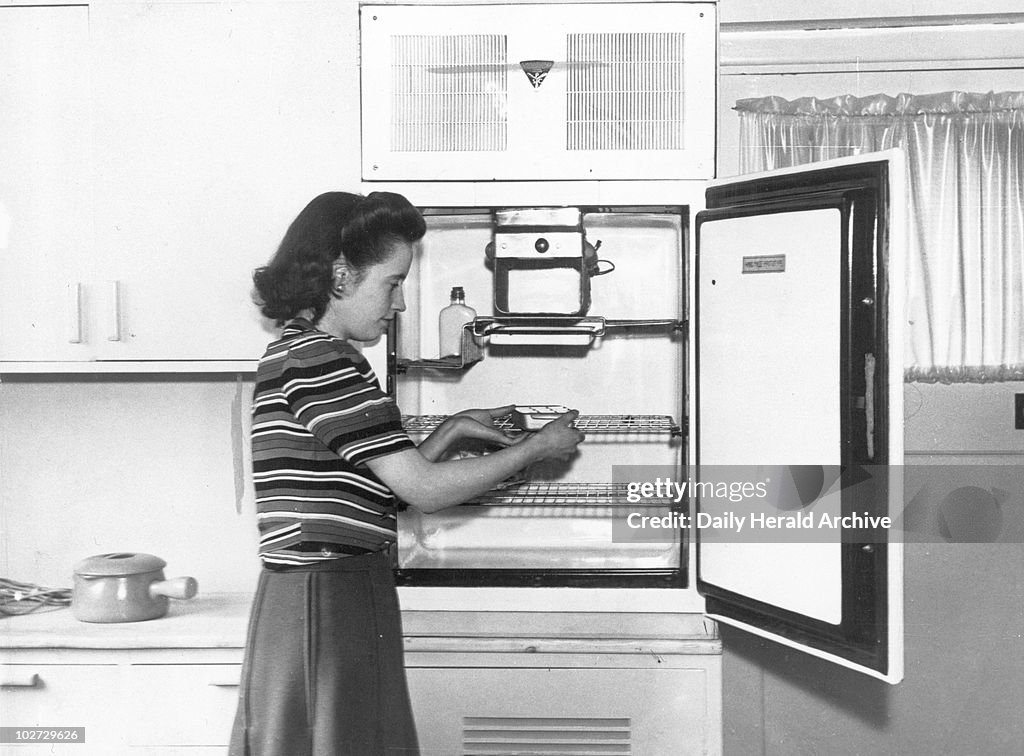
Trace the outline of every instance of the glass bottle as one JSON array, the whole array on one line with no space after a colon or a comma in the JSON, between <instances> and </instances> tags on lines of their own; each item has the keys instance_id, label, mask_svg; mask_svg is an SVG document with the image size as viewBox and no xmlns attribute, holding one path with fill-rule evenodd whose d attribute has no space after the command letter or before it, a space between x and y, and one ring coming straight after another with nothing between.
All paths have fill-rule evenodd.
<instances>
[{"instance_id":1,"label":"glass bottle","mask_svg":"<svg viewBox=\"0 0 1024 756\"><path fill-rule=\"evenodd\" d=\"M451 288L450 303L439 312L439 356L443 358L449 356L461 356L463 331L464 325L473 321L476 316L476 311L465 304L465 294L461 285Z\"/></svg>"}]
</instances>

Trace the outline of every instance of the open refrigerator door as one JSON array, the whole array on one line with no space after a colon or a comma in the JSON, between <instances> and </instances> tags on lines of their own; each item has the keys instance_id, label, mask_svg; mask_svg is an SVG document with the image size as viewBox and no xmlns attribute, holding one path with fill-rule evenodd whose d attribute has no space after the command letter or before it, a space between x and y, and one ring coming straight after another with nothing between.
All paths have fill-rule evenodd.
<instances>
[{"instance_id":1,"label":"open refrigerator door","mask_svg":"<svg viewBox=\"0 0 1024 756\"><path fill-rule=\"evenodd\" d=\"M892 524L902 503L902 268L904 233L904 183L901 153L889 152L714 183L707 191L707 209L696 218L693 475L705 482L725 478L750 484L752 494L741 505L707 495L696 497L697 588L706 598L707 613L715 619L894 683L902 679L902 543Z\"/></svg>"}]
</instances>

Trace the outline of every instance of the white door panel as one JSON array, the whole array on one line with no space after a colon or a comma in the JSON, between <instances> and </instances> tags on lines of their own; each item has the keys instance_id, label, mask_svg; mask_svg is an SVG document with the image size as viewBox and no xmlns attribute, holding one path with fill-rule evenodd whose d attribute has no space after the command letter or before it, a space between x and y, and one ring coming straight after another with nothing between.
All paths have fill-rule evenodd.
<instances>
[{"instance_id":1,"label":"white door panel","mask_svg":"<svg viewBox=\"0 0 1024 756\"><path fill-rule=\"evenodd\" d=\"M840 444L839 397L834 387L840 382L840 307L834 293L840 288L841 213L832 208L739 217L708 224L702 232L702 246L722 251L702 259L700 313L702 325L701 372L726 379L702 384L702 415L715 419L701 426L701 467L722 465L779 466L799 464L838 465ZM836 624L841 620L841 557L838 538L829 543L708 543L703 545L701 571L705 581L776 606ZM703 510L718 517L737 509L735 503L705 502ZM771 569L750 569L749 564L770 565Z\"/></svg>"}]
</instances>

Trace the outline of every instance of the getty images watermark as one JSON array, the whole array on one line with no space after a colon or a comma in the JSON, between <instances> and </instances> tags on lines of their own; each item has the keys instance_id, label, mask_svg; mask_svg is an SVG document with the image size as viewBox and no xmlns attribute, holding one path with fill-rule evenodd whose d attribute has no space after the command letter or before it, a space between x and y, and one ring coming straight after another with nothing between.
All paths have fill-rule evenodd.
<instances>
[{"instance_id":1,"label":"getty images watermark","mask_svg":"<svg viewBox=\"0 0 1024 756\"><path fill-rule=\"evenodd\" d=\"M620 496L612 511L612 540L617 543L663 543L698 535L702 542L861 543L884 543L896 540L927 542L1024 542L1024 470L1018 466L948 466L944 465L896 466L753 465L749 466L702 466L690 469L682 476L677 469L660 466L614 466L612 479Z\"/></svg>"}]
</instances>

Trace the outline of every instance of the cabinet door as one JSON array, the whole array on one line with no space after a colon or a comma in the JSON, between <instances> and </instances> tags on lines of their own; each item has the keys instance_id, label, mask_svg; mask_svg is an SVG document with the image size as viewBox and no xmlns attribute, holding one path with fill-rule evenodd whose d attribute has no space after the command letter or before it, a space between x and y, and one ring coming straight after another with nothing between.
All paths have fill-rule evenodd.
<instances>
[{"instance_id":1,"label":"cabinet door","mask_svg":"<svg viewBox=\"0 0 1024 756\"><path fill-rule=\"evenodd\" d=\"M340 4L325 2L104 3L90 8L96 70L96 246L100 269L98 285L104 297L116 302L117 319L105 320L101 360L255 360L271 337L251 300L251 270L271 257L291 219L318 191L339 188L346 174L356 180L358 157L345 132L347 87L343 70L345 44L344 19L337 18ZM353 153L346 173L344 151ZM352 133L358 123L352 102Z\"/></svg>"},{"instance_id":2,"label":"cabinet door","mask_svg":"<svg viewBox=\"0 0 1024 756\"><path fill-rule=\"evenodd\" d=\"M709 494L698 497L698 570L698 590L707 597L707 613L722 621L894 683L902 678L902 542L884 521L896 522L902 494L902 330L903 183L901 154L892 152L733 180L708 189L708 210L697 215L695 448L698 476L706 482L727 480L752 485L750 496L717 500Z\"/></svg>"},{"instance_id":3,"label":"cabinet door","mask_svg":"<svg viewBox=\"0 0 1024 756\"><path fill-rule=\"evenodd\" d=\"M12 664L0 664L0 720L5 727L85 728L84 741L79 741L80 749L62 745L44 744L12 747L10 751L20 753L50 753L64 751L91 753L115 753L124 740L126 724L120 694L118 668L112 665L78 664L74 665Z\"/></svg>"},{"instance_id":4,"label":"cabinet door","mask_svg":"<svg viewBox=\"0 0 1024 756\"><path fill-rule=\"evenodd\" d=\"M226 746L229 742L237 704L241 672L241 664L138 664L131 667L129 689L137 714L126 726L130 745L142 747L171 746Z\"/></svg>"},{"instance_id":5,"label":"cabinet door","mask_svg":"<svg viewBox=\"0 0 1024 756\"><path fill-rule=\"evenodd\" d=\"M92 245L90 170L88 7L0 7L0 361L80 360L90 358L89 333L81 320L86 303L84 282Z\"/></svg>"}]
</instances>

